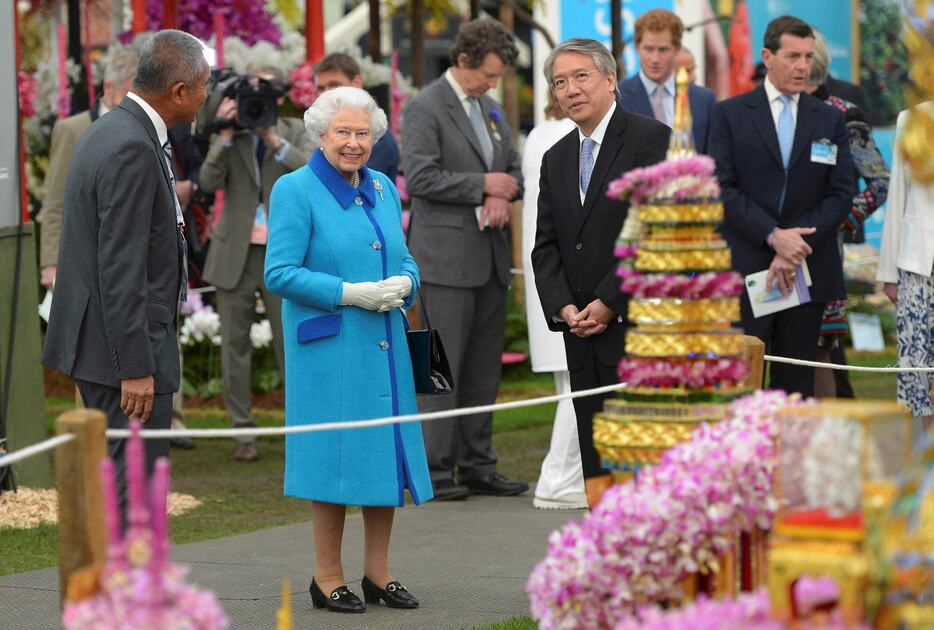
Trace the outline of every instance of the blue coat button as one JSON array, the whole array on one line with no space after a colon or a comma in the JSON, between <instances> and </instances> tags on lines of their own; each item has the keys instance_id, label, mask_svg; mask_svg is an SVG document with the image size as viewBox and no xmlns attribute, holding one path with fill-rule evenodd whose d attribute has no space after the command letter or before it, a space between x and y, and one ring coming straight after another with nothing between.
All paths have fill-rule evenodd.
<instances>
[{"instance_id":1,"label":"blue coat button","mask_svg":"<svg viewBox=\"0 0 934 630\"><path fill-rule=\"evenodd\" d=\"M381 248L381 242L377 240L371 244L371 245L374 250L380 250Z\"/></svg>"},{"instance_id":2,"label":"blue coat button","mask_svg":"<svg viewBox=\"0 0 934 630\"><path fill-rule=\"evenodd\" d=\"M354 200L355 205L360 206L364 205L363 204L363 201L361 197L357 196Z\"/></svg>"},{"instance_id":3,"label":"blue coat button","mask_svg":"<svg viewBox=\"0 0 934 630\"><path fill-rule=\"evenodd\" d=\"M389 346L389 343L384 340L379 343L379 345L380 349L384 351L388 350Z\"/></svg>"}]
</instances>

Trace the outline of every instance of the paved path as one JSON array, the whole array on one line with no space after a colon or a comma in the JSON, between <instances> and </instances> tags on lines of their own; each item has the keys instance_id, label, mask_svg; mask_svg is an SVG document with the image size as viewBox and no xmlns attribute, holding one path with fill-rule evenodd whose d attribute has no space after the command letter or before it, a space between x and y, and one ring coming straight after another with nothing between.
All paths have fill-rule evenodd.
<instances>
[{"instance_id":1,"label":"paved path","mask_svg":"<svg viewBox=\"0 0 934 630\"><path fill-rule=\"evenodd\" d=\"M370 606L366 614L342 615L312 608L308 590L313 552L310 524L291 525L217 540L174 546L172 560L191 566L190 580L217 593L234 630L272 630L280 599L282 579L288 576L293 588L293 616L296 629L352 629L459 630L529 614L528 598L522 589L534 564L544 556L548 534L571 518L581 518L581 511L538 511L531 507L531 496L508 498L473 497L463 502L430 504L397 510L391 557L396 576L421 600L421 607L413 611L390 610L383 606ZM59 627L57 568L0 577L0 630L45 630ZM344 565L351 588L360 596L359 582L362 576L362 519L359 514L348 517L344 543Z\"/></svg>"}]
</instances>

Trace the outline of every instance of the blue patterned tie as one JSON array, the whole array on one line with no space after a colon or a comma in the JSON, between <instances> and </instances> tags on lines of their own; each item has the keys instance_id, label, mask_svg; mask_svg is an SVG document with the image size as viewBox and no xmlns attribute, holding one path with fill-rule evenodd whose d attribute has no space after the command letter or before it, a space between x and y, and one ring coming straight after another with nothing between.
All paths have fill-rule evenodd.
<instances>
[{"instance_id":1,"label":"blue patterned tie","mask_svg":"<svg viewBox=\"0 0 934 630\"><path fill-rule=\"evenodd\" d=\"M590 181L594 164L593 152L593 148L595 144L594 140L590 138L585 138L582 143L581 148L581 158L580 187L581 193L586 196L587 191Z\"/></svg>"},{"instance_id":2,"label":"blue patterned tie","mask_svg":"<svg viewBox=\"0 0 934 630\"><path fill-rule=\"evenodd\" d=\"M794 138L795 128L795 124L792 112L792 100L790 96L786 95L782 95L778 98L783 102L783 108L780 113L778 120L777 134L784 168L788 169Z\"/></svg>"}]
</instances>

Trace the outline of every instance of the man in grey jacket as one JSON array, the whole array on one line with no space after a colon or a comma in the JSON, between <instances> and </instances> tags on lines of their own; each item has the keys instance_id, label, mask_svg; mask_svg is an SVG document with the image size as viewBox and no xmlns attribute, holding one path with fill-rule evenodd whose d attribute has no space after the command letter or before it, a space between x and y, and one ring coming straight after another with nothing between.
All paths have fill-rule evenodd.
<instances>
[{"instance_id":1,"label":"man in grey jacket","mask_svg":"<svg viewBox=\"0 0 934 630\"><path fill-rule=\"evenodd\" d=\"M214 137L200 172L200 186L207 191L224 191L224 207L212 237L203 275L217 290L217 304L221 325L221 366L225 405L235 427L256 427L251 412L251 367L252 349L250 330L256 316L256 292L260 293L273 333L273 345L280 373L283 369L283 354L280 298L267 291L263 279L269 194L278 177L306 165L314 146L300 119L280 117L274 126L235 130L232 126L222 130ZM237 462L258 460L255 438L238 438L234 457ZM237 116L237 101L226 98L219 106L216 118L234 120ZM273 67L257 68L252 74L253 78L283 83L281 72Z\"/></svg>"},{"instance_id":2,"label":"man in grey jacket","mask_svg":"<svg viewBox=\"0 0 934 630\"><path fill-rule=\"evenodd\" d=\"M42 362L73 376L86 406L106 412L109 428L125 428L129 418L140 418L149 429L168 429L171 417L173 395L180 383L176 322L178 300L185 298L185 242L182 230L182 218L167 153L168 127L193 120L205 97L209 71L200 41L185 33L168 29L152 36L141 48L137 74L130 92L117 108L91 126L78 142L69 170L65 193L62 233L56 283ZM112 440L108 449L117 466L122 507L126 505L123 472L125 440ZM146 462L150 473L157 457L169 455L168 440L146 440Z\"/></svg>"},{"instance_id":3,"label":"man in grey jacket","mask_svg":"<svg viewBox=\"0 0 934 630\"><path fill-rule=\"evenodd\" d=\"M450 55L452 66L443 76L422 90L410 103L404 116L403 168L412 201L412 218L408 246L420 267L422 300L435 328L439 330L451 366L456 387L453 395L424 399L423 412L494 403L500 378L511 258L507 228L509 204L520 196L521 164L501 107L485 93L494 87L508 66L514 66L518 53L513 37L499 22L481 18L462 25ZM495 471L497 460L492 448L492 413L424 423L427 456L436 500L465 499L471 492L509 496L527 491L527 483L505 479Z\"/></svg>"}]
</instances>

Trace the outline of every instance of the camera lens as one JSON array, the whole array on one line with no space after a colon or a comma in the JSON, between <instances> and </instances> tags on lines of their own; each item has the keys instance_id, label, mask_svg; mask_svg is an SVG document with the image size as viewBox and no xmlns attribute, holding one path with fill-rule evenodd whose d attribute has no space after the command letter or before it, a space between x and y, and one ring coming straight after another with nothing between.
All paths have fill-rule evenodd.
<instances>
[{"instance_id":1,"label":"camera lens","mask_svg":"<svg viewBox=\"0 0 934 630\"><path fill-rule=\"evenodd\" d=\"M266 108L263 100L256 98L251 98L245 104L244 111L252 118L258 118L262 116Z\"/></svg>"}]
</instances>

